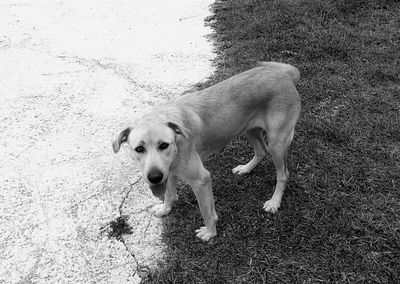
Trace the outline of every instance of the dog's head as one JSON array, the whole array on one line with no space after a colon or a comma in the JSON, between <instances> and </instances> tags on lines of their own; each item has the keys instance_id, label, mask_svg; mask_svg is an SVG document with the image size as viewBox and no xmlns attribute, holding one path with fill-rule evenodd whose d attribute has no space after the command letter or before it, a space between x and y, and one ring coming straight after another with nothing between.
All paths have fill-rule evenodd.
<instances>
[{"instance_id":1,"label":"dog's head","mask_svg":"<svg viewBox=\"0 0 400 284\"><path fill-rule=\"evenodd\" d=\"M112 142L114 153L118 152L122 143L128 142L132 158L136 161L142 173L144 180L149 184L153 194L158 197L162 197L166 189L166 184L169 174L170 166L177 154L178 150L177 146L178 134L186 139L183 128L177 124L172 122L163 122L144 120L132 127L128 127L121 132L116 140Z\"/></svg>"}]
</instances>

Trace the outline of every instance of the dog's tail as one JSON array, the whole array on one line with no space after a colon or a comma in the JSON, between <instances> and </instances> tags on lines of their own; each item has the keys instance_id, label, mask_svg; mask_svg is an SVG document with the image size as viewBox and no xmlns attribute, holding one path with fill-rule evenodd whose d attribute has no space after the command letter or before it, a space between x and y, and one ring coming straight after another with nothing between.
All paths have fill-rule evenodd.
<instances>
[{"instance_id":1,"label":"dog's tail","mask_svg":"<svg viewBox=\"0 0 400 284\"><path fill-rule=\"evenodd\" d=\"M295 67L291 65L282 63L274 62L258 62L257 66L262 67L260 66L264 66L270 68L270 69L276 71L274 70L279 71L286 74L290 77L294 84L296 86L300 79L300 74L299 70Z\"/></svg>"}]
</instances>

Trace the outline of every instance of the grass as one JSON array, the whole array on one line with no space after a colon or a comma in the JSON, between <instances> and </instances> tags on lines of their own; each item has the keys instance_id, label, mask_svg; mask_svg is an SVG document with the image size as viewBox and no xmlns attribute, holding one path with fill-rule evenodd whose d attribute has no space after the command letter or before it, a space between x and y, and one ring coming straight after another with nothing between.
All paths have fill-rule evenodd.
<instances>
[{"instance_id":1,"label":"grass","mask_svg":"<svg viewBox=\"0 0 400 284\"><path fill-rule=\"evenodd\" d=\"M219 234L211 243L202 243L195 238L194 232L202 223L195 197L187 186L180 186L180 198L172 214L165 218L164 241L168 245L167 258L164 267L147 275L144 283L318 283L400 283L400 28L400 1L358 0L349 1L297 0L217 0L212 7L213 15L206 20L215 32L211 35L217 54L215 61L216 73L203 88L254 66L257 61L279 61L293 64L300 69L302 76L298 89L302 97L302 112L289 155L290 179L279 214L270 215L263 212L262 205L271 195L275 181L275 173L271 159L265 159L247 178L231 175L231 169L239 163L244 163L252 157L252 150L246 139L238 138L208 162L207 167L212 173L217 212L220 218L217 227Z\"/></svg>"}]
</instances>

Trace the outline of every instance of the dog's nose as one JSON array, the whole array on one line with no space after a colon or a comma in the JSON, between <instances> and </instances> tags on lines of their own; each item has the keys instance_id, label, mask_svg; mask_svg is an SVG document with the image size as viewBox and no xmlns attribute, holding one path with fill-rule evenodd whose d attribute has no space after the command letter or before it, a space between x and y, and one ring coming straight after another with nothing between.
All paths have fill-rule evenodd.
<instances>
[{"instance_id":1,"label":"dog's nose","mask_svg":"<svg viewBox=\"0 0 400 284\"><path fill-rule=\"evenodd\" d=\"M150 182L154 184L156 184L160 182L163 178L163 174L162 173L159 169L153 169L148 173L147 177Z\"/></svg>"}]
</instances>

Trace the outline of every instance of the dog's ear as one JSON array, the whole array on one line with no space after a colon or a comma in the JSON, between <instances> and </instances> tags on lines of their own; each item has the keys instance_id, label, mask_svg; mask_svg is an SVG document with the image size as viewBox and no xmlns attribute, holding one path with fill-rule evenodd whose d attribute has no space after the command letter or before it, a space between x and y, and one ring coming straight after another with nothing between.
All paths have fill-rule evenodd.
<instances>
[{"instance_id":1,"label":"dog's ear","mask_svg":"<svg viewBox=\"0 0 400 284\"><path fill-rule=\"evenodd\" d=\"M187 141L187 134L184 132L187 132L183 129L184 128L180 126L177 124L172 122L168 122L168 127L169 127L177 134L182 135Z\"/></svg>"},{"instance_id":2,"label":"dog's ear","mask_svg":"<svg viewBox=\"0 0 400 284\"><path fill-rule=\"evenodd\" d=\"M117 153L119 150L122 143L127 142L128 137L132 129L131 127L127 127L129 128L124 129L119 135L117 139L112 142L112 145L114 153Z\"/></svg>"}]
</instances>

